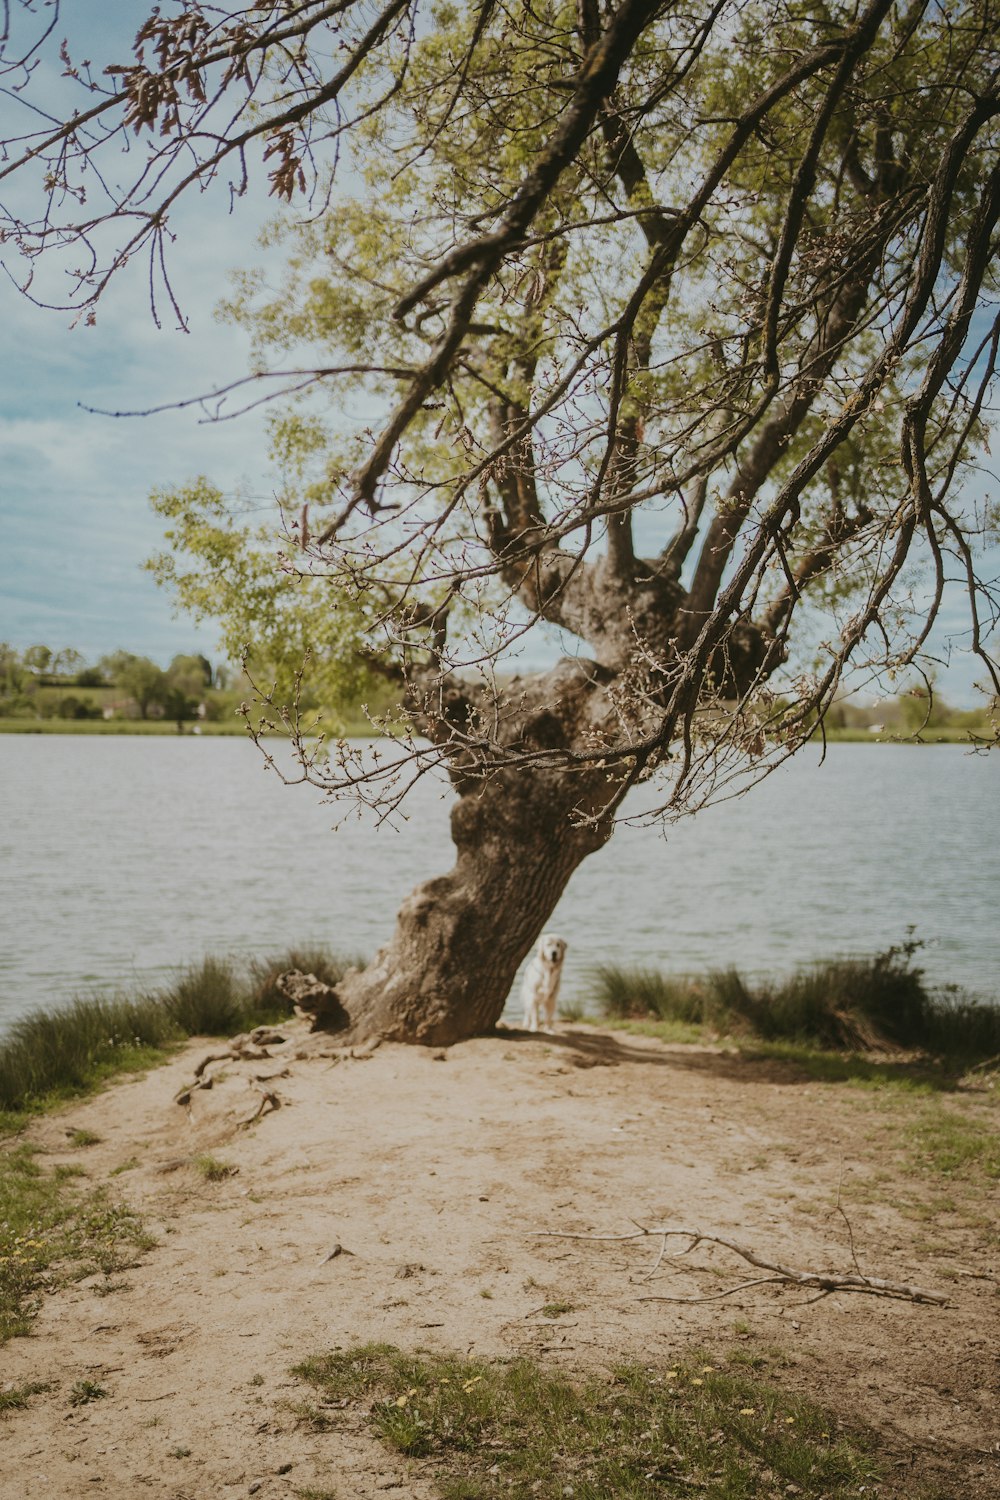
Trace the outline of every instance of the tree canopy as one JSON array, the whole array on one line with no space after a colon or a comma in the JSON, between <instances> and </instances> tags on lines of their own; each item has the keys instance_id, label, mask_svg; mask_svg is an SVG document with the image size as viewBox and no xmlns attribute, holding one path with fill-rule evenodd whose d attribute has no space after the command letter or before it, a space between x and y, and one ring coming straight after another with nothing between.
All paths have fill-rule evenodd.
<instances>
[{"instance_id":1,"label":"tree canopy","mask_svg":"<svg viewBox=\"0 0 1000 1500\"><path fill-rule=\"evenodd\" d=\"M73 266L73 307L95 317L108 282L141 252L148 256L155 311L169 295L170 211L181 195L224 176L238 195L257 169L295 210L283 220L290 270L277 290L248 274L229 307L256 335L256 371L215 401L227 411L280 398L269 419L288 485L281 499L281 578L359 669L396 677L414 727L430 739L398 751L401 765L445 759L462 794L508 772L541 782L598 844L628 788L666 770L662 811L694 807L730 776L755 775L810 736L848 672L890 677L921 661L953 580L967 599L967 639L995 692L1000 680L988 648L999 599L981 550L998 516L984 468L1000 334L996 253L1000 195L1000 47L995 0L761 3L581 0L553 5L347 0L214 8L180 0L149 13L130 56L97 66L63 58L85 93L74 118L27 123L0 176L35 174L37 208L6 223L28 284L40 257ZM194 598L225 548L205 541L218 494L196 485L179 498ZM504 684L492 671L512 644L539 625L574 643L551 673ZM230 614L277 576L241 532L214 597L238 580ZM321 769L302 747L306 772L336 790L357 783L357 762L346 748ZM9 57L30 104L32 61Z\"/></svg>"}]
</instances>

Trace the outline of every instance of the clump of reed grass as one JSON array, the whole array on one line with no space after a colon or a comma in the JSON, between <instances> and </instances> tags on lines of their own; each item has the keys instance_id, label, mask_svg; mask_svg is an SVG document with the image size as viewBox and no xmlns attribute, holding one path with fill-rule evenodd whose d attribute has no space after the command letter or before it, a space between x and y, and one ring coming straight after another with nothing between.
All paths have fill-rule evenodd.
<instances>
[{"instance_id":1,"label":"clump of reed grass","mask_svg":"<svg viewBox=\"0 0 1000 1500\"><path fill-rule=\"evenodd\" d=\"M306 968L333 985L351 963L325 950L311 949L242 964L230 958L208 957L186 969L176 981L161 992L85 997L52 1011L34 1012L15 1021L0 1042L0 1112L15 1116L4 1123L16 1127L18 1113L41 1107L45 1102L85 1091L112 1074L156 1064L189 1035L227 1036L287 1017L292 1005L276 988L276 975L290 968Z\"/></svg>"},{"instance_id":2,"label":"clump of reed grass","mask_svg":"<svg viewBox=\"0 0 1000 1500\"><path fill-rule=\"evenodd\" d=\"M87 1088L109 1073L150 1064L171 1043L180 1039L181 1033L165 1006L150 996L100 996L76 1000L58 1010L34 1013L16 1020L0 1045L0 1110L17 1111L45 1095L65 1096Z\"/></svg>"},{"instance_id":3,"label":"clump of reed grass","mask_svg":"<svg viewBox=\"0 0 1000 1500\"><path fill-rule=\"evenodd\" d=\"M654 970L605 965L594 972L594 998L604 1016L621 1019L652 1017L659 1021L700 1025L719 1033L748 1036L769 1042L793 1042L837 1050L869 1050L889 1047L924 1052L957 1062L970 1062L1000 1053L1000 1006L950 991L933 991L927 987L922 970L912 962L919 943L912 939L870 957L840 957L807 965L783 980L749 981L734 967L697 977L663 974Z\"/></svg>"},{"instance_id":4,"label":"clump of reed grass","mask_svg":"<svg viewBox=\"0 0 1000 1500\"><path fill-rule=\"evenodd\" d=\"M231 1035L242 1029L248 1017L248 997L245 980L231 959L210 956L185 970L175 984L162 995L162 1004L181 1035Z\"/></svg>"}]
</instances>

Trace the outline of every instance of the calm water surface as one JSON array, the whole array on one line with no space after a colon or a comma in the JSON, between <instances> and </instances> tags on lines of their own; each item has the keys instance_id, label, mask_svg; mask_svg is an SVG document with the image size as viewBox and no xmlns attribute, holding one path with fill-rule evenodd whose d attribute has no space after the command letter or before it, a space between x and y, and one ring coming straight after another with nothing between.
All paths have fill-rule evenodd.
<instances>
[{"instance_id":1,"label":"calm water surface","mask_svg":"<svg viewBox=\"0 0 1000 1500\"><path fill-rule=\"evenodd\" d=\"M398 904L416 882L451 866L446 793L425 781L408 804L409 820L396 831L353 820L333 832L334 813L311 788L284 788L250 744L237 739L0 736L0 1022L100 986L155 985L206 953L262 954L317 941L344 952L370 953L388 937ZM668 831L626 826L578 871L549 926L569 939L566 994L584 998L588 966L609 959L689 971L734 963L751 972L787 970L798 962L841 952L872 952L902 938L911 924L928 943L921 960L932 979L992 995L1000 991L1000 757L969 756L961 747L832 746L822 768L815 753L802 755L740 801L710 809Z\"/></svg>"}]
</instances>

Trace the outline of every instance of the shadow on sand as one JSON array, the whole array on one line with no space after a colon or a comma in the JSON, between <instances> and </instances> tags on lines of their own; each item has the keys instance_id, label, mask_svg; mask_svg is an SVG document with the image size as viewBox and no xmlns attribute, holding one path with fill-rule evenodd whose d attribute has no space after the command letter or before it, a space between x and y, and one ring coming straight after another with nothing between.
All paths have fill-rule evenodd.
<instances>
[{"instance_id":1,"label":"shadow on sand","mask_svg":"<svg viewBox=\"0 0 1000 1500\"><path fill-rule=\"evenodd\" d=\"M754 1080L787 1087L820 1082L852 1082L873 1087L887 1087L907 1090L953 1092L963 1086L959 1075L922 1057L873 1057L855 1053L836 1053L797 1045L744 1042L737 1045L723 1045L659 1042L656 1037L632 1040L627 1033L616 1033L571 1024L555 1033L532 1033L513 1027L497 1030L498 1037L521 1046L542 1043L560 1051L571 1065L580 1068L627 1064L676 1069L731 1081Z\"/></svg>"}]
</instances>

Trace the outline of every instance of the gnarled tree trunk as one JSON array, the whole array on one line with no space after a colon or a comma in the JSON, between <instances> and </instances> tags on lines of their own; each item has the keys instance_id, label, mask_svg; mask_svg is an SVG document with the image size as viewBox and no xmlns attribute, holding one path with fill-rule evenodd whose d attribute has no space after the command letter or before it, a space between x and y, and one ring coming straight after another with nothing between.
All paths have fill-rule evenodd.
<instances>
[{"instance_id":1,"label":"gnarled tree trunk","mask_svg":"<svg viewBox=\"0 0 1000 1500\"><path fill-rule=\"evenodd\" d=\"M451 813L451 829L458 856L451 872L418 886L400 909L393 937L364 971L351 971L337 986L338 998L350 1016L352 1033L440 1046L494 1029L520 964L542 932L569 879L581 861L608 841L621 788L604 769L592 768L573 774L545 763L545 745L571 745L597 729L609 706L602 674L591 664L566 660L542 678L513 685L507 696L518 701L508 729L511 745L540 755L538 762L474 777L456 766L451 774L460 796Z\"/></svg>"}]
</instances>

